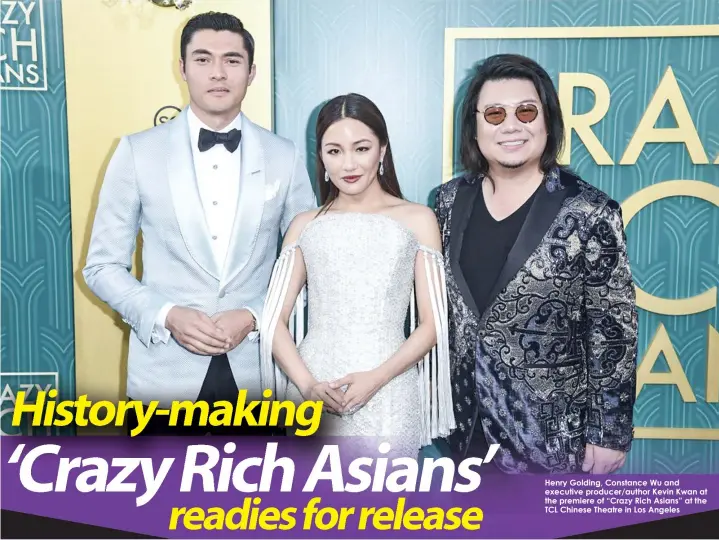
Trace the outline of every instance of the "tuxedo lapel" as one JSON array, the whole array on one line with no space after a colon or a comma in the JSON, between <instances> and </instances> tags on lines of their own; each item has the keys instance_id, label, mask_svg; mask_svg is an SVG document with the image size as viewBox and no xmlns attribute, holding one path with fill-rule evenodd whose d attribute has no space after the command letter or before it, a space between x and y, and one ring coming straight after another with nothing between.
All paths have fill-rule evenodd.
<instances>
[{"instance_id":1,"label":"tuxedo lapel","mask_svg":"<svg viewBox=\"0 0 719 540\"><path fill-rule=\"evenodd\" d=\"M576 193L577 186L574 177L554 171L548 175L543 184L539 187L526 219L513 246L510 251L488 299L487 305L488 309L501 291L508 285L540 243L556 218L563 203L567 197Z\"/></svg>"},{"instance_id":2,"label":"tuxedo lapel","mask_svg":"<svg viewBox=\"0 0 719 540\"><path fill-rule=\"evenodd\" d=\"M241 159L241 169L237 205L237 210L221 282L221 287L225 286L241 272L247 264L252 254L259 231L263 214L265 199L265 163L263 147L257 130L254 125L244 114L242 120Z\"/></svg>"},{"instance_id":3,"label":"tuxedo lapel","mask_svg":"<svg viewBox=\"0 0 719 540\"><path fill-rule=\"evenodd\" d=\"M186 248L194 260L207 272L219 280L219 274L209 241L210 236L205 218L203 207L197 184L187 117L187 109L185 109L169 124L170 134L170 144L166 159L169 186L175 213Z\"/></svg>"},{"instance_id":4,"label":"tuxedo lapel","mask_svg":"<svg viewBox=\"0 0 719 540\"><path fill-rule=\"evenodd\" d=\"M450 229L450 263L452 274L464 300L473 313L479 318L480 314L460 266L460 259L465 232L471 216L475 200L481 188L481 184L475 180L463 180L458 187L451 211Z\"/></svg>"}]
</instances>

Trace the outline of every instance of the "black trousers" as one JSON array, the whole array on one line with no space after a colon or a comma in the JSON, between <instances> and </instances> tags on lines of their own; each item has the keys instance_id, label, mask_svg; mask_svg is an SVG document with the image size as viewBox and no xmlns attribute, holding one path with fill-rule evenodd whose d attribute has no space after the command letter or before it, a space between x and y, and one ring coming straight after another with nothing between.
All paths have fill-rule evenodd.
<instances>
[{"instance_id":1,"label":"black trousers","mask_svg":"<svg viewBox=\"0 0 719 540\"><path fill-rule=\"evenodd\" d=\"M285 428L265 426L224 426L214 427L210 425L199 426L200 415L196 412L193 416L192 425L184 426L185 414L181 411L175 426L169 426L170 415L153 415L146 427L139 435L146 436L203 436L207 435L238 436L283 436L286 432ZM236 402L239 390L233 376L227 354L212 357L198 397L196 401L206 401L210 406L210 414L214 410L212 403L218 401ZM138 420L134 412L128 411L127 434L138 426Z\"/></svg>"}]
</instances>

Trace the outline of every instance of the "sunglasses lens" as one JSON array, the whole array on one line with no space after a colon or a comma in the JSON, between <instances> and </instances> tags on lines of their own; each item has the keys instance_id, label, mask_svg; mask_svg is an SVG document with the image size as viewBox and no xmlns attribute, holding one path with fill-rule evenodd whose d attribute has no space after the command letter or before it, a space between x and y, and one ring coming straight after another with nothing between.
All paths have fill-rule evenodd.
<instances>
[{"instance_id":1,"label":"sunglasses lens","mask_svg":"<svg viewBox=\"0 0 719 540\"><path fill-rule=\"evenodd\" d=\"M531 104L526 104L518 107L516 111L516 115L519 120L524 123L529 123L536 119L538 114L538 110L536 106Z\"/></svg>"},{"instance_id":2,"label":"sunglasses lens","mask_svg":"<svg viewBox=\"0 0 719 540\"><path fill-rule=\"evenodd\" d=\"M497 125L503 122L506 116L506 110L500 107L492 107L485 110L484 117L487 122L493 125Z\"/></svg>"}]
</instances>

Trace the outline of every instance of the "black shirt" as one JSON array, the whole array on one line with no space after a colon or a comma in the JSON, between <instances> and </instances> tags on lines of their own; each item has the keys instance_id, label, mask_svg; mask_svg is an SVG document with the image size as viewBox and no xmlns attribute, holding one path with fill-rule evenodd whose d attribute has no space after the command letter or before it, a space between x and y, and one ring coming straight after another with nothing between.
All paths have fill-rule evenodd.
<instances>
[{"instance_id":1,"label":"black shirt","mask_svg":"<svg viewBox=\"0 0 719 540\"><path fill-rule=\"evenodd\" d=\"M496 221L488 211L480 184L471 215L465 231L460 254L460 266L480 315L494 299L489 297L503 267L507 257L520 232L536 194L536 192L516 211L501 221Z\"/></svg>"}]
</instances>

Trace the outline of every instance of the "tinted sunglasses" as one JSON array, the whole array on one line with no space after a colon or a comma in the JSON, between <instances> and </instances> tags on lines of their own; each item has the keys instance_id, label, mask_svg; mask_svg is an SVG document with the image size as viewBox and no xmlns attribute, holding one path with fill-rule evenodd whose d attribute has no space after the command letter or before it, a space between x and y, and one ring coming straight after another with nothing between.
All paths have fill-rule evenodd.
<instances>
[{"instance_id":1,"label":"tinted sunglasses","mask_svg":"<svg viewBox=\"0 0 719 540\"><path fill-rule=\"evenodd\" d=\"M537 106L533 104L522 104L515 108L515 115L520 122L525 123L529 123L535 120L539 114L539 110ZM499 106L492 106L484 110L483 115L485 120L492 125L499 125L505 120L508 114L507 110L503 107Z\"/></svg>"}]
</instances>

